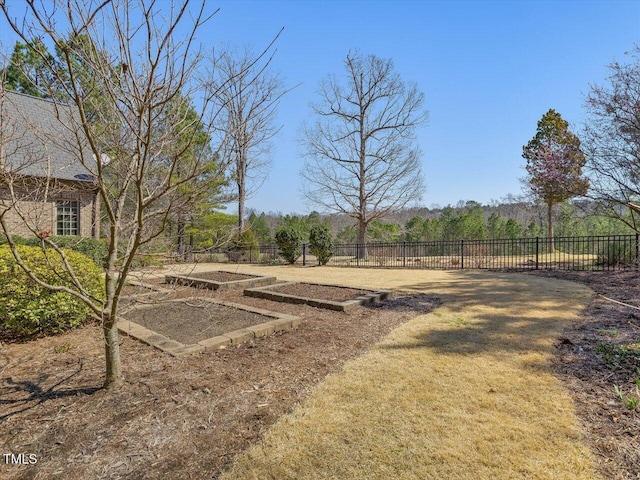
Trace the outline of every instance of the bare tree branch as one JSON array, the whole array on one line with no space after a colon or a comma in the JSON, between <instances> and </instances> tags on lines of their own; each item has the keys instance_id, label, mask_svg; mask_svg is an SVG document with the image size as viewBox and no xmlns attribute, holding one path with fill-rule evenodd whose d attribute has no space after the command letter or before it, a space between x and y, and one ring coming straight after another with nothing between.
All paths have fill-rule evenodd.
<instances>
[{"instance_id":1,"label":"bare tree branch","mask_svg":"<svg viewBox=\"0 0 640 480\"><path fill-rule=\"evenodd\" d=\"M282 128L275 124L277 108L281 98L291 89L285 89L278 75L268 71L275 52L269 52L278 36L260 55L254 55L248 48L242 53L229 50L222 53L214 62L211 84L215 99L224 116L224 121L221 125L221 144L225 146L223 155L233 166L231 176L237 186L238 214L238 226L240 231L244 230L245 214L245 203L266 178L272 139Z\"/></svg>"},{"instance_id":2,"label":"bare tree branch","mask_svg":"<svg viewBox=\"0 0 640 480\"><path fill-rule=\"evenodd\" d=\"M636 46L630 55L630 62L624 64L616 62L609 65L610 76L605 86L593 85L586 99L586 108L588 116L583 135L584 152L587 158L587 167L591 183L590 196L603 204L610 216L621 220L636 232L640 232L640 157L640 46Z\"/></svg>"},{"instance_id":3,"label":"bare tree branch","mask_svg":"<svg viewBox=\"0 0 640 480\"><path fill-rule=\"evenodd\" d=\"M321 82L318 102L310 106L317 117L315 124L304 126L302 143L306 150L307 161L300 175L306 180L304 194L309 201L329 211L349 214L358 221L358 243L365 243L368 223L401 209L411 201L419 199L424 189L419 163L420 151L415 145L415 129L427 121L427 112L423 110L424 98L415 85L407 85L393 70L393 62L372 55L365 57L359 52L350 52L345 59L346 82L344 86L334 75Z\"/></svg>"}]
</instances>

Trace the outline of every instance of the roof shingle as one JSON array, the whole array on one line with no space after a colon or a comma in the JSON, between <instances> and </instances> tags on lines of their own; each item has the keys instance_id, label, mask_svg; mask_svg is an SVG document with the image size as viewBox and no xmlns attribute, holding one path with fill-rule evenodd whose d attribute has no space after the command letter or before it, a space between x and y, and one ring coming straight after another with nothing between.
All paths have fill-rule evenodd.
<instances>
[{"instance_id":1,"label":"roof shingle","mask_svg":"<svg viewBox=\"0 0 640 480\"><path fill-rule=\"evenodd\" d=\"M79 125L77 115L71 107L48 100L6 90L0 89L0 166L12 174L80 181L92 181L93 177L89 169L94 170L95 162L91 153L87 150L82 163L80 160L79 140L86 145L82 132L77 129Z\"/></svg>"}]
</instances>

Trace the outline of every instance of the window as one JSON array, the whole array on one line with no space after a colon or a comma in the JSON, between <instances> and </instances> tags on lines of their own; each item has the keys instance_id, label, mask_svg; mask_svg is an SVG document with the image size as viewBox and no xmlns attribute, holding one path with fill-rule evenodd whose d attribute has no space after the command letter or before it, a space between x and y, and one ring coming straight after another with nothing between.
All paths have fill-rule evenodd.
<instances>
[{"instance_id":1,"label":"window","mask_svg":"<svg viewBox=\"0 0 640 480\"><path fill-rule=\"evenodd\" d=\"M68 200L61 200L56 202L56 235L79 235L79 208L78 201Z\"/></svg>"}]
</instances>

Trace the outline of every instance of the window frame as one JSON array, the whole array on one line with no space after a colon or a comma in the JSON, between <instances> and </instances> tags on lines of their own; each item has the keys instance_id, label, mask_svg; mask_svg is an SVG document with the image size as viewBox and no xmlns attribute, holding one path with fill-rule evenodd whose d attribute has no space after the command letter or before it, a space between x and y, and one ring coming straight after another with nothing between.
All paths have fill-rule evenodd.
<instances>
[{"instance_id":1,"label":"window frame","mask_svg":"<svg viewBox=\"0 0 640 480\"><path fill-rule=\"evenodd\" d=\"M80 202L76 199L61 198L56 200L56 204L55 231L57 236L80 236Z\"/></svg>"}]
</instances>

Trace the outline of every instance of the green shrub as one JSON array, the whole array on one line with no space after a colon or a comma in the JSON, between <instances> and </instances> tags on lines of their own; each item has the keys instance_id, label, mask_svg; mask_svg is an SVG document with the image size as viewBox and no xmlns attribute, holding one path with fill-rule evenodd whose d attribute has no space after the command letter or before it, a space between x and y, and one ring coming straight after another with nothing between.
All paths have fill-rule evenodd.
<instances>
[{"instance_id":1,"label":"green shrub","mask_svg":"<svg viewBox=\"0 0 640 480\"><path fill-rule=\"evenodd\" d=\"M100 239L57 236L51 239L55 244L62 248L66 248L71 249L86 256L92 260L96 265L101 266L107 261L108 249L108 245L106 239Z\"/></svg>"},{"instance_id":2,"label":"green shrub","mask_svg":"<svg viewBox=\"0 0 640 480\"><path fill-rule=\"evenodd\" d=\"M620 345L608 342L600 342L596 344L595 353L601 355L603 363L615 369L622 368L632 368L630 369L640 368L640 344Z\"/></svg>"},{"instance_id":3,"label":"green shrub","mask_svg":"<svg viewBox=\"0 0 640 480\"><path fill-rule=\"evenodd\" d=\"M301 246L301 237L297 230L289 226L283 226L278 228L275 235L276 243L279 249L279 254L290 264L294 264L301 254L302 253Z\"/></svg>"},{"instance_id":4,"label":"green shrub","mask_svg":"<svg viewBox=\"0 0 640 480\"><path fill-rule=\"evenodd\" d=\"M609 266L613 266L632 263L635 259L635 255L632 251L631 246L627 244L616 242L610 242L602 249L598 256L597 263L600 265Z\"/></svg>"},{"instance_id":5,"label":"green shrub","mask_svg":"<svg viewBox=\"0 0 640 480\"><path fill-rule=\"evenodd\" d=\"M321 265L325 265L329 260L333 254L333 242L329 227L327 224L317 224L312 227L309 235L310 245L309 245L311 254L315 255Z\"/></svg>"},{"instance_id":6,"label":"green shrub","mask_svg":"<svg viewBox=\"0 0 640 480\"><path fill-rule=\"evenodd\" d=\"M254 232L249 227L241 232L236 234L231 240L229 245L228 254L229 260L233 262L258 262L260 258L259 242Z\"/></svg>"},{"instance_id":7,"label":"green shrub","mask_svg":"<svg viewBox=\"0 0 640 480\"><path fill-rule=\"evenodd\" d=\"M38 238L34 237L31 238L23 237L16 235L12 235L13 242L19 245L28 245L35 246L39 245L40 241ZM0 245L7 244L7 239L4 234L0 234Z\"/></svg>"},{"instance_id":8,"label":"green shrub","mask_svg":"<svg viewBox=\"0 0 640 480\"><path fill-rule=\"evenodd\" d=\"M101 266L106 262L108 253L108 246L106 240L72 236L53 236L48 238L59 247L73 250L89 257L96 265ZM15 244L39 247L42 242L38 237L22 237L15 235L12 237ZM6 237L0 236L0 245L6 243Z\"/></svg>"},{"instance_id":9,"label":"green shrub","mask_svg":"<svg viewBox=\"0 0 640 480\"><path fill-rule=\"evenodd\" d=\"M0 246L0 325L13 336L26 338L40 334L57 334L78 326L90 318L91 311L83 302L67 293L52 291L41 287L27 276L16 262L8 246ZM47 249L47 257L40 247L18 245L17 249L22 259L38 278L53 285L73 288L69 274L64 271L61 256L51 249ZM94 296L100 298L104 297L104 284L102 270L86 256L71 250L63 250L79 282Z\"/></svg>"}]
</instances>

